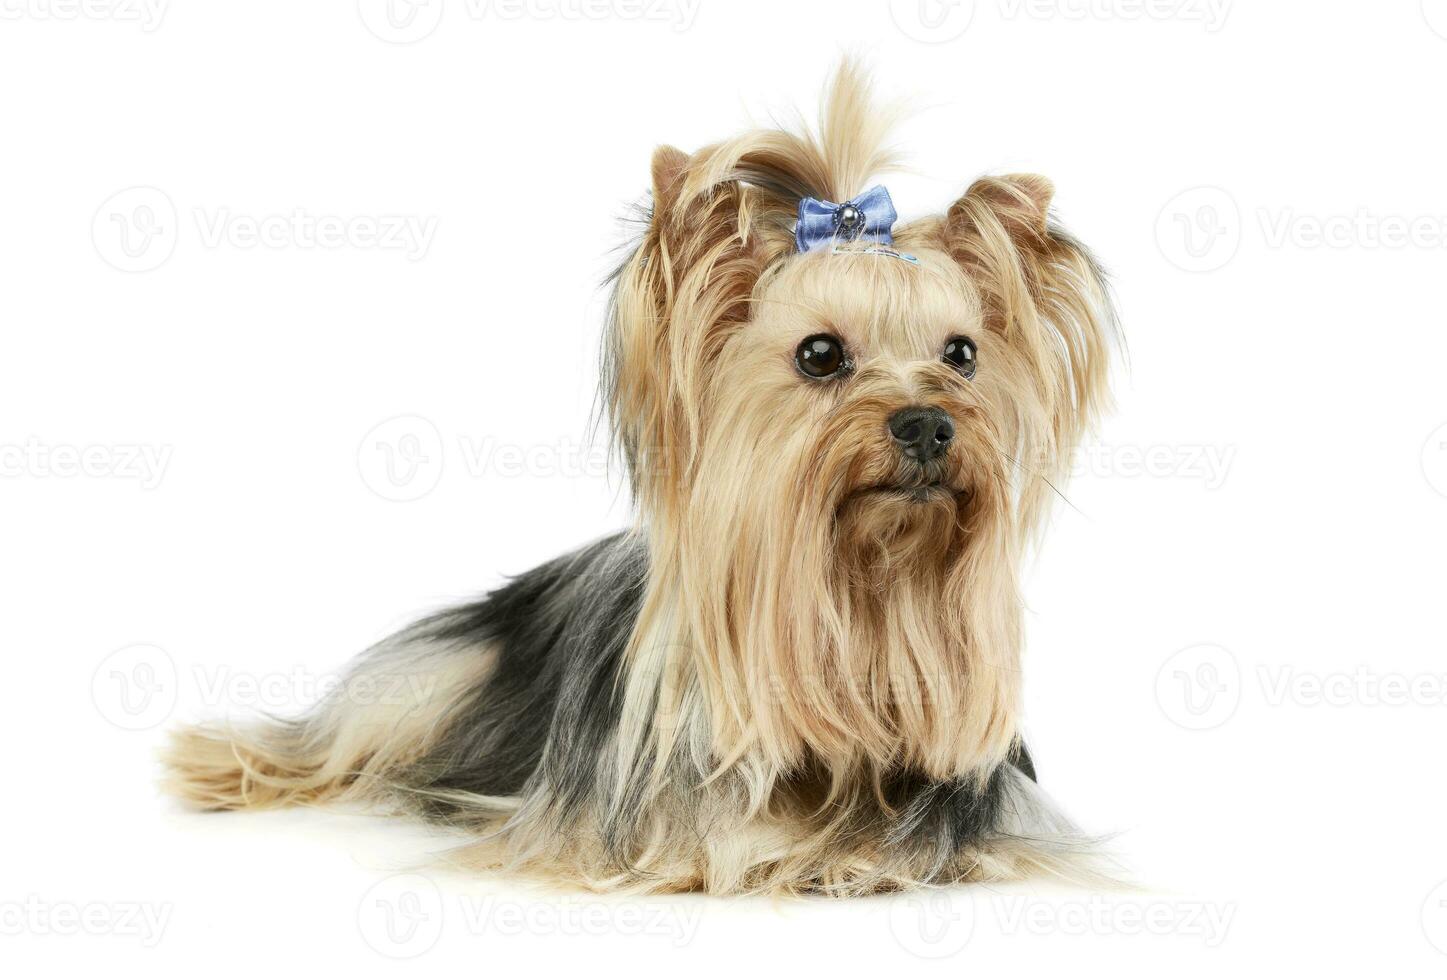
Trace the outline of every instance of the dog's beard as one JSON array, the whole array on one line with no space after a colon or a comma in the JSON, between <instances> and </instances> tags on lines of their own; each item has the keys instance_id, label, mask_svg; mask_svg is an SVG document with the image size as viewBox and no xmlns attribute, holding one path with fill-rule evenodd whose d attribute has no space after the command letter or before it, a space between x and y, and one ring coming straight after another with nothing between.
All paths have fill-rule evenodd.
<instances>
[{"instance_id":1,"label":"dog's beard","mask_svg":"<svg viewBox=\"0 0 1447 980\"><path fill-rule=\"evenodd\" d=\"M989 547L991 531L1006 531L1011 519L1009 479L1003 464L1005 456L976 406L952 403L947 409L960 422L952 450L923 464L907 458L876 434L880 426L854 418L842 421L837 446L866 446L852 457L822 453L813 487L829 496L820 502L818 520L832 512L833 552L852 583L873 583L873 592L888 591L891 582L902 580L913 583L947 581L966 560L973 544Z\"/></svg>"},{"instance_id":2,"label":"dog's beard","mask_svg":"<svg viewBox=\"0 0 1447 980\"><path fill-rule=\"evenodd\" d=\"M965 478L964 469L953 455L921 465L893 454L868 471L883 470L884 477L866 476L863 483L847 490L833 508L835 547L840 557L860 571L925 570L920 566L933 565L942 570L959 558L974 498L972 481Z\"/></svg>"},{"instance_id":3,"label":"dog's beard","mask_svg":"<svg viewBox=\"0 0 1447 980\"><path fill-rule=\"evenodd\" d=\"M782 771L813 759L835 772L907 766L941 778L986 772L1007 754L1014 732L1018 611L1014 588L1014 537L1004 468L986 430L962 411L958 447L928 468L903 462L882 433L884 413L848 412L815 434L819 451L744 460L703 459L685 519L654 526L655 545L675 557L690 646L703 661L702 682L710 704L716 754L723 757L760 756Z\"/></svg>"}]
</instances>

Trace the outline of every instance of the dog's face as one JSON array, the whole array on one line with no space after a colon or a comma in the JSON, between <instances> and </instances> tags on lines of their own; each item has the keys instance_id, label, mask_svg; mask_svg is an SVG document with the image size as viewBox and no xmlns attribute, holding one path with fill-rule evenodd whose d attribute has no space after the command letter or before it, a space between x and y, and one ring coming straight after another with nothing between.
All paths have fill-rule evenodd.
<instances>
[{"instance_id":1,"label":"dog's face","mask_svg":"<svg viewBox=\"0 0 1447 980\"><path fill-rule=\"evenodd\" d=\"M949 254L923 246L905 254L858 247L792 257L758 285L753 317L732 332L719 350L704 392L699 480L715 492L725 485L732 500L755 512L746 519L765 520L764 509L782 508L778 527L803 519L829 532L838 546L869 546L874 561L924 550L943 560L980 503L1002 499L1010 421L1000 398L1018 367L1006 341L990 333L978 291Z\"/></svg>"},{"instance_id":2,"label":"dog's face","mask_svg":"<svg viewBox=\"0 0 1447 980\"><path fill-rule=\"evenodd\" d=\"M895 250L857 244L794 254L784 203L739 183L692 198L686 178L693 160L666 150L655 163L655 212L649 240L625 272L615 329L613 405L644 508L720 535L753 528L783 548L806 534L828 534L830 551L880 566L929 555L933 561L959 561L963 539L987 519L1016 536L1028 531L1038 515L1042 491L1094 411L1103 391L1105 331L1097 273L1082 249L1047 226L1050 183L1031 176L981 179L943 215L897 228Z\"/></svg>"}]
</instances>

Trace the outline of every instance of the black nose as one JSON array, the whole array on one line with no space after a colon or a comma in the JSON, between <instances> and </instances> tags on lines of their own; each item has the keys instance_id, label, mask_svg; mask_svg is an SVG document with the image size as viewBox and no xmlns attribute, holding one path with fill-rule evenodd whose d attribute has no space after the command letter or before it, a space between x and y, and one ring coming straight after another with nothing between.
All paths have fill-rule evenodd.
<instances>
[{"instance_id":1,"label":"black nose","mask_svg":"<svg viewBox=\"0 0 1447 980\"><path fill-rule=\"evenodd\" d=\"M937 408L913 406L903 409L893 414L888 423L891 434L905 456L920 462L926 462L944 454L954 436L953 422L945 412Z\"/></svg>"}]
</instances>

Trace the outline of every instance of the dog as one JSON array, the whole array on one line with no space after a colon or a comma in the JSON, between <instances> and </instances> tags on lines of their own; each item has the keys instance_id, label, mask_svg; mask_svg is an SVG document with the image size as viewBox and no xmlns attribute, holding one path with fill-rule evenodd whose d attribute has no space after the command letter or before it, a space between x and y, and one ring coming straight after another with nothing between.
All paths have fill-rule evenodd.
<instances>
[{"instance_id":1,"label":"dog","mask_svg":"<svg viewBox=\"0 0 1447 980\"><path fill-rule=\"evenodd\" d=\"M864 69L847 60L829 83L817 129L759 129L689 154L665 145L653 153L651 198L640 239L612 279L600 392L638 514L634 527L521 575L479 600L425 618L362 654L332 694L302 718L176 731L165 754L169 789L198 808L218 810L355 802L411 813L465 832L458 861L575 886L614 891L855 895L984 879L1089 876L1095 850L1040 790L1020 730L1022 615L1018 573L1073 449L1104 408L1117 329L1106 278L1093 256L1051 218L1052 183L1031 174L979 178L941 214L900 225L887 190L867 183L899 162L885 146L893 116L874 105ZM358 697L363 689L413 692L400 698Z\"/></svg>"}]
</instances>

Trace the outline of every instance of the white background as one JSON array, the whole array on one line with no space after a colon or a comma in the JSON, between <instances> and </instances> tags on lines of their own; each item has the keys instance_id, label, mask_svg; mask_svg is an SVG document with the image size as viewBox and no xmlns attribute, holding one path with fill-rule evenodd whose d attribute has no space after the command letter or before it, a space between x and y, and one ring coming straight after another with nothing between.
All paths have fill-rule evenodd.
<instances>
[{"instance_id":1,"label":"white background","mask_svg":"<svg viewBox=\"0 0 1447 980\"><path fill-rule=\"evenodd\" d=\"M380 975L397 958L436 977L632 973L732 976L877 974L1219 976L1240 970L1427 977L1447 966L1447 841L1443 840L1444 546L1447 542L1447 327L1441 307L1447 216L1441 98L1447 78L1447 4L1094 0L787 4L710 0L538 0L474 15L464 0L424 3L398 34L377 2L131 3L2 0L0 246L3 381L0 385L0 593L3 597L5 830L0 840L0 952L12 976L86 969L113 976ZM1027 731L1046 787L1090 830L1106 833L1144 891L1100 896L1034 885L972 889L924 902L623 901L541 894L491 879L389 877L441 842L404 823L328 812L190 816L158 796L154 751L169 723L304 702L352 654L417 613L485 588L626 522L628 503L586 442L605 275L658 141L694 148L814 101L828 69L846 49L868 55L887 94L913 97L922 110L900 135L918 173L888 182L905 218L943 208L978 173L1040 171L1058 184L1058 213L1114 270L1130 349L1115 413L1087 450L1028 584ZM398 218L432 231L403 250L368 234ZM341 237L318 245L307 228L320 222Z\"/></svg>"}]
</instances>

